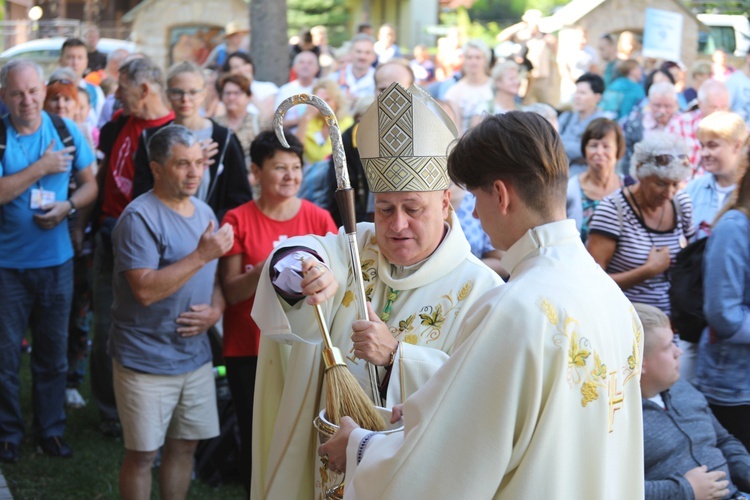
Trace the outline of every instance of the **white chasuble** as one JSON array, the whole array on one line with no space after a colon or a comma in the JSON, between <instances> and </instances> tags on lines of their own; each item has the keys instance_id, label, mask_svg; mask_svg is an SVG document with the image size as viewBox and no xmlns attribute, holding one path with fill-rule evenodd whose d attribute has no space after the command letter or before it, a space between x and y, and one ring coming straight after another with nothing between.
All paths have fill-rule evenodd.
<instances>
[{"instance_id":1,"label":"white chasuble","mask_svg":"<svg viewBox=\"0 0 750 500\"><path fill-rule=\"evenodd\" d=\"M346 499L406 498L411 500L441 498L514 499L574 498L578 500L627 500L643 498L644 482L640 377L642 346L642 327L634 309L616 285L586 252L572 220L547 224L529 231L507 251L501 265L510 272L510 281L479 300L465 318L452 357L404 405L405 431L389 435L376 434L368 441L361 462L357 464L358 446L367 432L358 428L350 437L347 450Z\"/></svg>"},{"instance_id":2,"label":"white chasuble","mask_svg":"<svg viewBox=\"0 0 750 500\"><path fill-rule=\"evenodd\" d=\"M268 263L259 283L252 314L262 333L256 378L256 389L254 403L252 497L260 499L311 499L322 495L323 484L333 485L339 481L323 468L317 458L318 440L311 422L326 403L321 355L321 337L312 307L301 301L291 307L277 295L270 281ZM400 269L390 264L380 252L375 239L374 224L358 223L358 240L367 299L389 327L393 337L401 341L389 379L386 407L398 404L424 384L449 357L455 347L457 330L468 310L485 292L502 284L502 280L473 254L452 210L446 236L431 256L411 269ZM350 334L357 311L352 281L349 276L348 244L342 235L330 234L324 237L308 236L289 239L276 249L298 246L309 248L318 254L330 268L339 284L338 292L322 306L334 346L340 348L350 370L368 394L370 385L365 363L354 357ZM382 380L386 372L381 366L377 372Z\"/></svg>"}]
</instances>

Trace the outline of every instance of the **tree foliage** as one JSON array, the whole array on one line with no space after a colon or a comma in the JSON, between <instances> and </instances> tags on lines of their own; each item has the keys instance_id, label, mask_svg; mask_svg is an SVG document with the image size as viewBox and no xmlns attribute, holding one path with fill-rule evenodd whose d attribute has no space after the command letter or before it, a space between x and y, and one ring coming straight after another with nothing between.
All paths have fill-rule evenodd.
<instances>
[{"instance_id":1,"label":"tree foliage","mask_svg":"<svg viewBox=\"0 0 750 500\"><path fill-rule=\"evenodd\" d=\"M288 13L287 15L289 35L297 34L302 27L310 28L317 25L323 25L327 27L330 46L339 46L350 37L347 30L347 22L350 16L344 0L287 0Z\"/></svg>"}]
</instances>

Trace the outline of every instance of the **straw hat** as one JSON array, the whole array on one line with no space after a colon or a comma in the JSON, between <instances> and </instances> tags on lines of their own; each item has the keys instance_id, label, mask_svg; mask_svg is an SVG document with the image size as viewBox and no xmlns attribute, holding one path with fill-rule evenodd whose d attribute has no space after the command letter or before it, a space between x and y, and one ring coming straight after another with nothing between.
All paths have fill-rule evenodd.
<instances>
[{"instance_id":1,"label":"straw hat","mask_svg":"<svg viewBox=\"0 0 750 500\"><path fill-rule=\"evenodd\" d=\"M241 24L240 22L236 21L231 21L225 25L224 38L235 34L245 34L249 33L249 29Z\"/></svg>"}]
</instances>

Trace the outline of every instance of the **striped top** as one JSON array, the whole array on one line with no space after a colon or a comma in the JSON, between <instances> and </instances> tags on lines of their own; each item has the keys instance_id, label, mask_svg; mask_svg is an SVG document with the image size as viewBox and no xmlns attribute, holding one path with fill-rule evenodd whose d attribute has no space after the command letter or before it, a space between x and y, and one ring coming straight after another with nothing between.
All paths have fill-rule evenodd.
<instances>
[{"instance_id":1,"label":"striped top","mask_svg":"<svg viewBox=\"0 0 750 500\"><path fill-rule=\"evenodd\" d=\"M625 196L623 190L619 190L600 202L589 224L589 234L599 234L617 241L615 252L606 270L610 275L631 270L644 265L652 247L660 248L668 245L673 264L676 255L681 249L684 242L693 236L694 230L692 223L692 202L686 193L680 192L673 198L672 204L679 203L681 208L681 216L672 230L658 231L648 228ZM669 271L661 274L623 291L630 301L648 304L657 307L669 315L671 311L669 299ZM617 205L615 199L619 202L622 212L622 224L620 224Z\"/></svg>"}]
</instances>

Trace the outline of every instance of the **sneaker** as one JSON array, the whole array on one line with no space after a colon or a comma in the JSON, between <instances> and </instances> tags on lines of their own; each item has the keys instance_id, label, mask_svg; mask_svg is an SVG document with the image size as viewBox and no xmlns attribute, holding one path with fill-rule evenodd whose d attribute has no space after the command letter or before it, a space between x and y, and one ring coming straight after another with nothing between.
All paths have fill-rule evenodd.
<instances>
[{"instance_id":1,"label":"sneaker","mask_svg":"<svg viewBox=\"0 0 750 500\"><path fill-rule=\"evenodd\" d=\"M66 406L70 408L77 409L83 408L86 404L86 402L79 393L77 389L73 388L67 388L66 391Z\"/></svg>"},{"instance_id":2,"label":"sneaker","mask_svg":"<svg viewBox=\"0 0 750 500\"><path fill-rule=\"evenodd\" d=\"M38 447L38 451L54 457L68 458L72 456L72 450L68 444L59 436L53 436L51 437L42 438L39 442Z\"/></svg>"},{"instance_id":3,"label":"sneaker","mask_svg":"<svg viewBox=\"0 0 750 500\"><path fill-rule=\"evenodd\" d=\"M122 436L122 428L120 422L116 420L102 420L99 425L99 429L105 436L114 438L118 438Z\"/></svg>"},{"instance_id":4,"label":"sneaker","mask_svg":"<svg viewBox=\"0 0 750 500\"><path fill-rule=\"evenodd\" d=\"M0 442L0 462L7 463L17 463L19 460L19 451L18 446L12 443L8 442Z\"/></svg>"}]
</instances>

